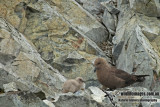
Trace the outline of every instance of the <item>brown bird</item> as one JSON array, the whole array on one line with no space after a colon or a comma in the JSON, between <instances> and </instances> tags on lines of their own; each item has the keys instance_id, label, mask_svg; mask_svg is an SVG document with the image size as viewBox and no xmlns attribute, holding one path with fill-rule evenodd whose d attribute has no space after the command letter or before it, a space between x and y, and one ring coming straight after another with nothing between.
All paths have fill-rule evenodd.
<instances>
[{"instance_id":1,"label":"brown bird","mask_svg":"<svg viewBox=\"0 0 160 107\"><path fill-rule=\"evenodd\" d=\"M74 93L78 91L79 90L84 88L84 81L82 77L76 77L78 78L68 80L63 84L63 88L61 89L63 89L63 93L67 93L70 92Z\"/></svg>"},{"instance_id":2,"label":"brown bird","mask_svg":"<svg viewBox=\"0 0 160 107\"><path fill-rule=\"evenodd\" d=\"M98 80L102 85L111 89L113 89L125 87L130 85L136 82L142 82L146 79L143 77L148 76L150 75L136 75L130 74L122 70L116 68L108 64L106 60L102 58L97 58L94 63L95 69L97 76Z\"/></svg>"}]
</instances>

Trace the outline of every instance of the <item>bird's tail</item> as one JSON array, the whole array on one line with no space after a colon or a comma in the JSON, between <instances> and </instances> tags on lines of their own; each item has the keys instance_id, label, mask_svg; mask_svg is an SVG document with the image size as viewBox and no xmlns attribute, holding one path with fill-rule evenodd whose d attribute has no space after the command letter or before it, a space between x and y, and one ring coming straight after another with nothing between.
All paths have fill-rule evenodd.
<instances>
[{"instance_id":1,"label":"bird's tail","mask_svg":"<svg viewBox=\"0 0 160 107\"><path fill-rule=\"evenodd\" d=\"M148 75L135 75L137 79L136 81L139 82L143 82L144 81L146 76L150 76Z\"/></svg>"}]
</instances>

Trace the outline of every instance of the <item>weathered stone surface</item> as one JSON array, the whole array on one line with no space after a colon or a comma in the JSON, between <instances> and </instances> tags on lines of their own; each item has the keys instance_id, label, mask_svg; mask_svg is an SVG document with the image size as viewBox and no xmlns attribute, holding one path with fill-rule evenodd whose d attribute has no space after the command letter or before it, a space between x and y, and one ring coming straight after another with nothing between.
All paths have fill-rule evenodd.
<instances>
[{"instance_id":1,"label":"weathered stone surface","mask_svg":"<svg viewBox=\"0 0 160 107\"><path fill-rule=\"evenodd\" d=\"M142 107L150 107L154 106L156 107L159 103L160 99L156 98L158 96L154 95L149 95L149 93L153 93L146 88L140 87L129 87L117 89L113 91L105 91L105 94L103 91L96 87L89 87L89 89L84 92L80 92L80 91L74 94L70 93L58 95L60 96L58 98L54 103L56 107L63 106L67 107L69 106L73 107L75 106L82 107L91 106L95 107L99 106L106 107L127 107L129 106L134 107L138 107L142 105ZM99 103L95 103L95 101L97 102ZM157 92L159 93L158 90ZM136 93L138 94L135 94ZM91 103L93 104L90 104Z\"/></svg>"},{"instance_id":2,"label":"weathered stone surface","mask_svg":"<svg viewBox=\"0 0 160 107\"><path fill-rule=\"evenodd\" d=\"M50 107L48 106L41 100L32 93L26 92L16 92L18 93L14 93L2 94L0 96L0 106L3 107Z\"/></svg>"},{"instance_id":3,"label":"weathered stone surface","mask_svg":"<svg viewBox=\"0 0 160 107\"><path fill-rule=\"evenodd\" d=\"M21 20L15 24L10 23L21 32L29 39L31 40L33 44L36 48L38 52L45 61L60 71L64 75L68 78L75 78L76 76L80 76L85 77L86 80L91 80L96 78L94 74L92 74L93 65L89 63L94 59L95 59L95 55L105 56L105 54L97 45L101 42L106 40L108 36L106 29L90 14L86 11L78 4L73 0L68 0L68 2L64 1L50 0L44 1L46 0L41 0L37 1L23 1L17 2L12 7L7 10L8 12L12 11L14 15L18 17L18 18L14 20ZM33 68L27 68L34 65L34 62L29 62L28 66L24 67L24 63L19 61L12 63L16 65L20 63L23 63L23 65L18 68L18 71L24 70L30 75L38 76L39 69L35 68L34 69L38 73L31 73ZM72 60L72 58L68 58L63 61L57 62L65 56L71 55L69 54L75 51L83 57L82 60ZM18 60L22 58L24 53L21 52L15 60ZM24 72L16 72L20 75L24 75ZM90 82L88 85L94 83ZM13 69L17 69L14 66ZM86 78L85 75L89 75ZM88 58L88 62L86 58ZM4 47L6 46L1 45ZM80 64L81 66L77 65ZM5 4L5 2L2 3Z\"/></svg>"},{"instance_id":4,"label":"weathered stone surface","mask_svg":"<svg viewBox=\"0 0 160 107\"><path fill-rule=\"evenodd\" d=\"M57 101L54 103L56 107L104 107L102 104L98 103L95 101L83 96L69 95L61 95L58 100L59 101Z\"/></svg>"},{"instance_id":5,"label":"weathered stone surface","mask_svg":"<svg viewBox=\"0 0 160 107\"><path fill-rule=\"evenodd\" d=\"M103 16L103 20L102 20L104 24L107 28L111 34L115 34L116 26L116 20L112 14L106 9L105 10Z\"/></svg>"},{"instance_id":6,"label":"weathered stone surface","mask_svg":"<svg viewBox=\"0 0 160 107\"><path fill-rule=\"evenodd\" d=\"M0 63L2 63L4 65L8 64L6 63L11 63L15 58L15 56L10 54L0 53L0 60L1 58Z\"/></svg>"},{"instance_id":7,"label":"weathered stone surface","mask_svg":"<svg viewBox=\"0 0 160 107\"><path fill-rule=\"evenodd\" d=\"M73 52L68 54L64 61L64 62L72 64L75 63L81 63L86 60L79 54L75 51L73 51Z\"/></svg>"},{"instance_id":8,"label":"weathered stone surface","mask_svg":"<svg viewBox=\"0 0 160 107\"><path fill-rule=\"evenodd\" d=\"M69 0L1 0L0 3L0 93L4 93L5 85L12 82L16 83L16 90L13 89L8 91L28 91L23 93L16 92L0 95L0 106L4 107L7 106L22 106L26 107L30 106L57 107L76 107L74 106L83 107L111 107L115 105L119 107L126 107L130 106L137 107L143 106L148 107L152 106L155 107L159 106L159 96L150 96L149 99L156 98L158 102L144 102L140 101L134 102L122 102L117 99L122 98L127 98L145 99L149 96L120 96L120 92L129 91L145 92L150 90L159 92L160 86L159 87L160 70L159 66L160 62L159 58L160 54L159 35L160 37L159 4L158 0L88 0ZM112 44L107 39L112 39L108 35L113 33L117 34L113 39L114 46L113 50L113 54L117 67L130 73L141 74L148 74L150 75L144 82L135 84L131 87L123 88L112 91L107 91L107 95L97 87L89 87L92 86L99 86L96 75L93 71L93 62L98 57L105 57L109 63L111 60L107 57L113 57L106 52L111 50ZM72 93L62 94L61 89L62 84L66 80L61 74L68 78L74 78L81 75L86 81L86 89L83 91L79 91L73 94ZM102 19L102 14L104 17L103 25L100 23ZM102 6L98 1L105 1ZM101 49L96 45L98 44L101 48ZM105 13L103 14L105 8L106 9ZM59 73L56 69L57 69L61 72Z\"/></svg>"},{"instance_id":9,"label":"weathered stone surface","mask_svg":"<svg viewBox=\"0 0 160 107\"><path fill-rule=\"evenodd\" d=\"M87 12L80 7L78 3L77 3L73 0L68 0L68 2L64 1L66 0L58 1L52 0L58 8L57 9L58 12L67 20L71 23L72 23L72 26L78 28L78 30L85 34L89 34L91 35L87 35L90 39L97 43L101 42L105 40L106 40L108 33L102 25L92 16ZM97 32L97 30L101 31L102 32ZM68 8L70 8L70 9L68 12ZM72 11L71 13L69 12ZM103 34L105 35L100 35Z\"/></svg>"},{"instance_id":10,"label":"weathered stone surface","mask_svg":"<svg viewBox=\"0 0 160 107\"><path fill-rule=\"evenodd\" d=\"M5 93L6 92L14 91L18 91L17 87L15 82L10 82L12 83L4 84L3 85Z\"/></svg>"},{"instance_id":11,"label":"weathered stone surface","mask_svg":"<svg viewBox=\"0 0 160 107\"><path fill-rule=\"evenodd\" d=\"M96 73L93 72L94 68L93 66L93 62L97 57L93 55L89 54L84 53L86 52L77 51L73 51L73 52L56 59L54 61L52 65L52 66L60 71L60 73L64 74L65 76L66 77L70 79L76 78L78 76L84 77L83 78L86 82L86 88L89 88L87 87L93 85L98 86L99 84L96 77ZM68 58L71 56L72 56L72 58ZM73 54L74 52L74 56Z\"/></svg>"},{"instance_id":12,"label":"weathered stone surface","mask_svg":"<svg viewBox=\"0 0 160 107\"><path fill-rule=\"evenodd\" d=\"M129 0L117 0L117 6L119 9L124 7L122 6L124 5L128 5L129 4Z\"/></svg>"},{"instance_id":13,"label":"weathered stone surface","mask_svg":"<svg viewBox=\"0 0 160 107\"><path fill-rule=\"evenodd\" d=\"M130 107L128 106L135 107L140 107L138 106L146 107L150 107L158 105L159 99L156 98L156 96L147 95L147 94L152 92L147 89L142 87L127 87L125 88L117 89L113 91L106 91L108 94L104 100L103 103L104 101L105 106L110 106L108 105L112 106L114 105L120 107ZM157 99L157 103L156 101Z\"/></svg>"},{"instance_id":14,"label":"weathered stone surface","mask_svg":"<svg viewBox=\"0 0 160 107\"><path fill-rule=\"evenodd\" d=\"M11 74L7 71L3 70L5 69L0 68L0 78L1 76L0 81L0 89L4 90L3 84L6 84L11 82L15 82L16 84L17 89L21 90L22 91L38 92L40 91L40 89L31 84L25 84L25 82L20 79L17 79L17 77Z\"/></svg>"},{"instance_id":15,"label":"weathered stone surface","mask_svg":"<svg viewBox=\"0 0 160 107\"><path fill-rule=\"evenodd\" d=\"M0 41L1 46L4 46L8 48L1 47L0 50L2 56L4 56L5 53L7 58L9 57L7 55L14 56L12 60L12 56L11 59L6 61L8 63L0 63L0 73L2 77L3 75L2 79L1 84L5 84L9 82L15 81L16 84L18 89L23 90L26 88L26 90L30 90L31 91L36 92L40 90L44 92L47 96L48 95L54 96L55 92L57 92L61 90L61 87L65 79L58 71L54 69L45 62L43 60L38 53L31 42L29 41L11 25L2 18L0 18L0 37L4 38ZM25 88L22 88L22 86L25 86Z\"/></svg>"},{"instance_id":16,"label":"weathered stone surface","mask_svg":"<svg viewBox=\"0 0 160 107\"><path fill-rule=\"evenodd\" d=\"M135 12L145 14L143 15L154 17L160 17L160 1L158 0L138 0L140 1L136 0L129 0L131 9L133 9Z\"/></svg>"},{"instance_id":17,"label":"weathered stone surface","mask_svg":"<svg viewBox=\"0 0 160 107\"><path fill-rule=\"evenodd\" d=\"M61 94L59 95L57 100L54 103L56 107L60 107L62 106L66 107L71 106L85 107L89 106L88 107L92 106L95 107L99 106L102 107L126 107L130 106L134 107L138 107L142 105L142 107L149 107L154 106L156 107L159 103L160 99L156 98L158 96L154 95L155 96L149 95L149 93L153 93L146 88L140 87L129 87L117 89L113 91L105 91L106 93L103 92L103 91L96 87L89 87L89 89L84 91L85 92L80 92L80 91L74 94L73 93ZM157 92L159 93L158 90ZM135 94L136 93L138 94ZM90 104L91 103L93 104Z\"/></svg>"},{"instance_id":18,"label":"weathered stone surface","mask_svg":"<svg viewBox=\"0 0 160 107\"><path fill-rule=\"evenodd\" d=\"M117 8L117 6L115 6L115 3L117 5L117 3L112 0L109 0L109 1L103 2L101 4L106 7L105 8L112 14L116 15L119 14L120 10ZM111 2L111 1L113 1ZM112 2L113 2L113 3Z\"/></svg>"},{"instance_id":19,"label":"weathered stone surface","mask_svg":"<svg viewBox=\"0 0 160 107\"><path fill-rule=\"evenodd\" d=\"M120 10L117 9L117 2L114 2L113 0L109 0L105 2L100 3L104 6L105 6L105 8L102 20L103 24L105 25L108 30L110 34L110 35L114 36L115 34L115 32L118 20L117 17L118 19L117 15L119 14Z\"/></svg>"},{"instance_id":20,"label":"weathered stone surface","mask_svg":"<svg viewBox=\"0 0 160 107\"><path fill-rule=\"evenodd\" d=\"M55 107L53 103L52 102L47 100L43 100L44 103L50 107Z\"/></svg>"},{"instance_id":21,"label":"weathered stone surface","mask_svg":"<svg viewBox=\"0 0 160 107\"><path fill-rule=\"evenodd\" d=\"M92 87L87 88L91 91L91 97L96 101L102 103L102 101L106 98L104 96L106 95L103 91L96 87L90 86Z\"/></svg>"},{"instance_id":22,"label":"weathered stone surface","mask_svg":"<svg viewBox=\"0 0 160 107\"><path fill-rule=\"evenodd\" d=\"M102 22L102 20L101 20L105 9L106 8L97 1L99 0L80 0L80 2L78 3L82 4L83 8L93 15L98 21Z\"/></svg>"},{"instance_id":23,"label":"weathered stone surface","mask_svg":"<svg viewBox=\"0 0 160 107\"><path fill-rule=\"evenodd\" d=\"M22 32L24 31L24 27L26 24L26 19L25 17L26 13L25 15L26 3L27 5L29 1L27 0L13 0L7 1L9 0L2 0L4 1L0 1L0 9L1 17L5 18L8 22L12 24L15 28L20 29L21 33Z\"/></svg>"},{"instance_id":24,"label":"weathered stone surface","mask_svg":"<svg viewBox=\"0 0 160 107\"><path fill-rule=\"evenodd\" d=\"M150 18L146 16L136 13L133 11L128 8L130 7L124 6L121 13L119 15L119 20L118 25L116 31L116 35L113 40L114 46L113 52L117 61L117 68L122 69L130 73L133 73L132 71L133 71L133 68L136 68L136 72L134 72L136 74L149 74L150 76L146 78L146 79L143 83L139 83L135 85L140 85L145 87L149 89L153 89L157 87L153 85L155 80L153 72L153 70L155 70L157 75L159 75L159 69L160 69L158 65L160 64L158 48L158 41L156 44L153 40L155 39L153 38L158 38L160 33L159 32L159 21L154 18ZM147 35L148 33L146 32L150 32L151 35ZM147 30L147 28L152 28L149 30ZM119 49L116 47L120 47ZM154 37L152 36L153 34L154 36ZM155 45L150 45L153 44Z\"/></svg>"},{"instance_id":25,"label":"weathered stone surface","mask_svg":"<svg viewBox=\"0 0 160 107\"><path fill-rule=\"evenodd\" d=\"M159 41L160 31L159 27L160 29L160 21L158 20L156 20L158 19L154 17L150 17L144 16L143 15L139 17L140 21L139 19L138 22L141 28L142 32L147 38L155 49L157 50L159 55L160 55L159 52L160 54L160 46Z\"/></svg>"}]
</instances>

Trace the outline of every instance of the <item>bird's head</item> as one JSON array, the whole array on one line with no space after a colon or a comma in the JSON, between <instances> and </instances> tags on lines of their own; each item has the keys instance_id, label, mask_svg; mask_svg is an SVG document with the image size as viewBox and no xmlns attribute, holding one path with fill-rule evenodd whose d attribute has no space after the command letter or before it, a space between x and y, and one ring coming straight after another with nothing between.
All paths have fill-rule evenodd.
<instances>
[{"instance_id":1,"label":"bird's head","mask_svg":"<svg viewBox=\"0 0 160 107\"><path fill-rule=\"evenodd\" d=\"M81 77L77 77L76 80L77 81L81 84L85 82L83 78Z\"/></svg>"},{"instance_id":2,"label":"bird's head","mask_svg":"<svg viewBox=\"0 0 160 107\"><path fill-rule=\"evenodd\" d=\"M98 71L101 67L102 69L105 64L106 66L106 60L103 58L97 58L94 62L94 66L95 68L94 73L97 69Z\"/></svg>"}]
</instances>

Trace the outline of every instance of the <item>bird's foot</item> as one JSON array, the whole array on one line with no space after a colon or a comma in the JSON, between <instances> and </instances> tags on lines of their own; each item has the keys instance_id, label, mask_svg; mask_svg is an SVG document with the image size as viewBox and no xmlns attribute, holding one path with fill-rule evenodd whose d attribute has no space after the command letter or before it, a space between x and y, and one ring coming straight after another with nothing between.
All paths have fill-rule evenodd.
<instances>
[{"instance_id":1,"label":"bird's foot","mask_svg":"<svg viewBox=\"0 0 160 107\"><path fill-rule=\"evenodd\" d=\"M113 106L116 107L116 105L114 101L113 97L115 97L115 96L111 94L106 91L105 90L106 95L103 97L108 97Z\"/></svg>"},{"instance_id":2,"label":"bird's foot","mask_svg":"<svg viewBox=\"0 0 160 107\"><path fill-rule=\"evenodd\" d=\"M104 86L103 85L100 89L103 91L110 91L110 89Z\"/></svg>"}]
</instances>

